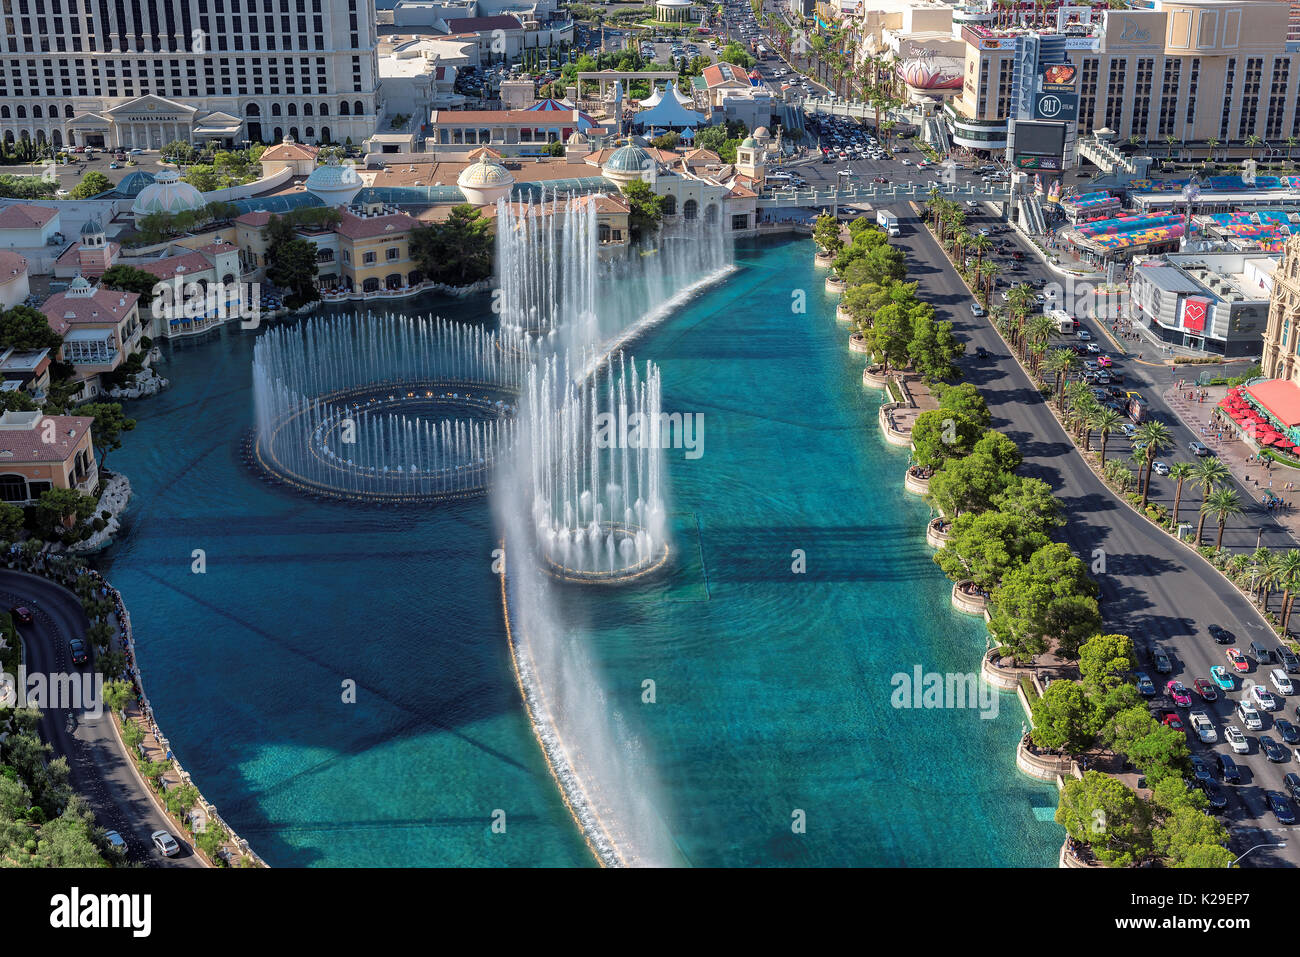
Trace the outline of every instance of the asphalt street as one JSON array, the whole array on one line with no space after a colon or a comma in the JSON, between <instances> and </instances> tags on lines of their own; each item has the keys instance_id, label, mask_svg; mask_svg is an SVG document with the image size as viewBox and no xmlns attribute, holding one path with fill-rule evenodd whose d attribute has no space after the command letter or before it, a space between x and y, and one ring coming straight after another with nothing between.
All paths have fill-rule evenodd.
<instances>
[{"instance_id":1,"label":"asphalt street","mask_svg":"<svg viewBox=\"0 0 1300 957\"><path fill-rule=\"evenodd\" d=\"M82 708L45 708L39 730L43 739L52 745L55 756L67 756L72 789L87 799L101 827L118 831L127 842L128 859L148 866L202 867L201 861L167 818L157 808L130 764L115 734L107 711L95 719ZM24 642L27 675L62 675L93 671L94 659L81 668L72 664L67 640L87 635L88 621L76 595L45 578L14 570L0 569L0 601L7 607L25 606L33 612L32 624L16 624ZM153 846L150 836L155 830L170 830L182 848L177 857L166 858Z\"/></svg>"},{"instance_id":2,"label":"asphalt street","mask_svg":"<svg viewBox=\"0 0 1300 957\"><path fill-rule=\"evenodd\" d=\"M951 320L957 333L969 343L969 356L962 361L965 377L983 391L993 416L993 426L1015 440L1025 457L1022 474L1045 480L1056 492L1069 517L1063 537L1077 555L1095 569L1107 629L1133 636L1146 663L1152 647L1164 647L1174 658L1174 674L1152 678L1177 677L1190 687L1195 678L1208 676L1211 665L1226 664L1222 648L1210 639L1206 626L1219 623L1235 633L1243 650L1256 638L1273 647L1279 643L1247 598L1225 583L1210 565L1116 499L1080 456L1044 401L989 323L970 314L972 297L922 223L909 208L899 210L904 232L899 242L908 252L908 279L920 281L919 295L933 303L940 318ZM1300 828L1280 826L1265 804L1265 790L1282 791L1282 774L1300 768L1294 761L1283 765L1267 763L1253 740L1250 755L1233 755L1242 769L1242 784L1228 787L1230 804L1224 815L1238 853L1261 843L1288 841L1286 849L1257 849L1244 863L1259 866L1293 866L1300 862ZM1196 702L1214 719L1221 742L1231 709L1244 692L1240 688L1212 703ZM1248 678L1266 683L1266 670L1253 662ZM972 353L981 345L994 357L980 362ZM1295 717L1296 698L1284 699L1287 717ZM1192 752L1204 752L1207 747L1189 736ZM1263 733L1270 733L1272 718L1265 714ZM1212 750L1232 753L1222 742Z\"/></svg>"}]
</instances>

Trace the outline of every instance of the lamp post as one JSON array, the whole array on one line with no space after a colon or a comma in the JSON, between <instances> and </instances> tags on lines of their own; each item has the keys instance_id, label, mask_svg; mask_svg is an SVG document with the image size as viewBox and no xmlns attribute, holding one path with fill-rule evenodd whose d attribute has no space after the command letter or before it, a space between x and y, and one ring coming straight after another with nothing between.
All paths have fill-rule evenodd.
<instances>
[{"instance_id":1,"label":"lamp post","mask_svg":"<svg viewBox=\"0 0 1300 957\"><path fill-rule=\"evenodd\" d=\"M1199 178L1193 173L1187 184L1185 184L1181 192L1182 198L1186 205L1186 215L1182 243L1183 249L1187 248L1191 237L1192 219L1194 204L1200 194L1201 190Z\"/></svg>"},{"instance_id":2,"label":"lamp post","mask_svg":"<svg viewBox=\"0 0 1300 957\"><path fill-rule=\"evenodd\" d=\"M1252 852L1257 849L1267 847L1284 848L1288 845L1286 841L1278 843L1264 843L1253 846L1246 851L1226 867L1232 867L1234 866Z\"/></svg>"}]
</instances>

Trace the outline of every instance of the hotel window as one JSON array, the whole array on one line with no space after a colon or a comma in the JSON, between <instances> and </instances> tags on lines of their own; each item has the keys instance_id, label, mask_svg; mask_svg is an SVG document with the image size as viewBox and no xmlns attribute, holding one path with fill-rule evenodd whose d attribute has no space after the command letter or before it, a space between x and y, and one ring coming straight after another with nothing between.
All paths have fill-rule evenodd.
<instances>
[{"instance_id":1,"label":"hotel window","mask_svg":"<svg viewBox=\"0 0 1300 957\"><path fill-rule=\"evenodd\" d=\"M1228 138L1232 99L1235 80L1236 57L1228 59L1225 74L1223 105L1221 118L1220 131L1218 138L1222 141L1226 142Z\"/></svg>"},{"instance_id":2,"label":"hotel window","mask_svg":"<svg viewBox=\"0 0 1300 957\"><path fill-rule=\"evenodd\" d=\"M1159 135L1163 137L1173 134L1177 116L1178 92L1181 80L1181 60L1175 59L1167 59L1165 63L1159 124Z\"/></svg>"},{"instance_id":3,"label":"hotel window","mask_svg":"<svg viewBox=\"0 0 1300 957\"><path fill-rule=\"evenodd\" d=\"M363 254L363 264L374 264L376 261L376 253L373 251L368 251Z\"/></svg>"},{"instance_id":4,"label":"hotel window","mask_svg":"<svg viewBox=\"0 0 1300 957\"><path fill-rule=\"evenodd\" d=\"M1122 123L1127 62L1123 60L1111 60L1108 84L1108 96L1105 126L1113 130L1120 131Z\"/></svg>"},{"instance_id":5,"label":"hotel window","mask_svg":"<svg viewBox=\"0 0 1300 957\"><path fill-rule=\"evenodd\" d=\"M1242 105L1237 128L1237 139L1242 140L1255 133L1256 119L1261 89L1263 58L1248 58L1242 84Z\"/></svg>"},{"instance_id":6,"label":"hotel window","mask_svg":"<svg viewBox=\"0 0 1300 957\"><path fill-rule=\"evenodd\" d=\"M1286 93L1289 82L1289 72L1290 62L1289 58L1280 57L1275 60L1274 65L1265 136L1269 141L1281 137L1282 124L1287 102Z\"/></svg>"},{"instance_id":7,"label":"hotel window","mask_svg":"<svg viewBox=\"0 0 1300 957\"><path fill-rule=\"evenodd\" d=\"M1186 117L1186 123L1188 127L1192 127L1194 123L1197 89L1200 69L1200 57L1192 59L1190 71Z\"/></svg>"},{"instance_id":8,"label":"hotel window","mask_svg":"<svg viewBox=\"0 0 1300 957\"><path fill-rule=\"evenodd\" d=\"M386 259L389 261L397 261L400 257L400 248L395 246L386 248Z\"/></svg>"}]
</instances>

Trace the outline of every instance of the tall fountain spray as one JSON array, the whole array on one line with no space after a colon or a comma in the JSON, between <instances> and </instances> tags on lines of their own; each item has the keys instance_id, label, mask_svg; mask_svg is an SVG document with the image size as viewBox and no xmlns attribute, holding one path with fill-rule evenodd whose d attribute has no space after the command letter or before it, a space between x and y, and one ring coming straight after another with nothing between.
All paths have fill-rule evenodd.
<instances>
[{"instance_id":1,"label":"tall fountain spray","mask_svg":"<svg viewBox=\"0 0 1300 957\"><path fill-rule=\"evenodd\" d=\"M515 439L515 408L527 361L518 350L504 348L497 333L440 319L366 316L325 318L267 331L254 348L254 398L258 423L252 457L264 469L286 483L312 493L364 500L420 501L482 494L496 464Z\"/></svg>"},{"instance_id":2,"label":"tall fountain spray","mask_svg":"<svg viewBox=\"0 0 1300 957\"><path fill-rule=\"evenodd\" d=\"M602 376L573 379L568 357L553 356L529 372L525 413L532 496L531 509L539 553L551 573L570 580L608 582L626 581L660 567L668 551L663 494L664 472L661 390L658 370L648 362L643 377L634 362L625 362L621 352Z\"/></svg>"}]
</instances>

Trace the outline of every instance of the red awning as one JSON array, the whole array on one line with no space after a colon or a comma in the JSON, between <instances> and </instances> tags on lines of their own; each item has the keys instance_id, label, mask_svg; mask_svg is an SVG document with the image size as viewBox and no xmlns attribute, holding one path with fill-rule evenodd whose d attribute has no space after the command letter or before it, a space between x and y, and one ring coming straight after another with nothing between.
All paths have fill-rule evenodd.
<instances>
[{"instance_id":1,"label":"red awning","mask_svg":"<svg viewBox=\"0 0 1300 957\"><path fill-rule=\"evenodd\" d=\"M1256 402L1270 413L1275 420L1290 428L1300 424L1300 386L1290 380L1274 379L1248 387L1246 391Z\"/></svg>"}]
</instances>

